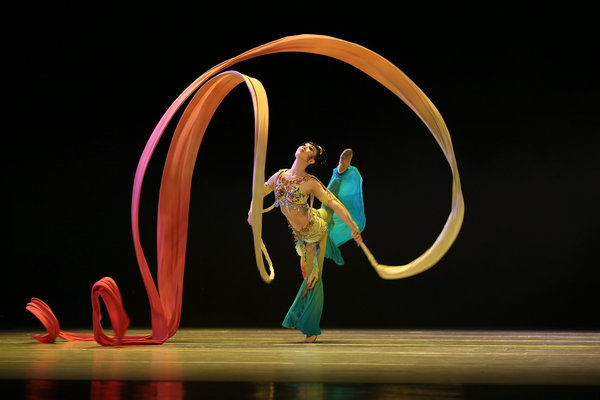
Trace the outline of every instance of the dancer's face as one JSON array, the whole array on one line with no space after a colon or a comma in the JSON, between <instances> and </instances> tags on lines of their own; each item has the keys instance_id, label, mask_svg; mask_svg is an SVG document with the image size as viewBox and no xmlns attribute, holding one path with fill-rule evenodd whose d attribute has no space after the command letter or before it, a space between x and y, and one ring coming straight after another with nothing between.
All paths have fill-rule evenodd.
<instances>
[{"instance_id":1,"label":"dancer's face","mask_svg":"<svg viewBox=\"0 0 600 400\"><path fill-rule=\"evenodd\" d=\"M296 151L295 156L300 158L306 161L310 164L314 163L315 161L314 159L317 154L317 150L313 145L309 143L304 143L306 144L300 145Z\"/></svg>"}]
</instances>

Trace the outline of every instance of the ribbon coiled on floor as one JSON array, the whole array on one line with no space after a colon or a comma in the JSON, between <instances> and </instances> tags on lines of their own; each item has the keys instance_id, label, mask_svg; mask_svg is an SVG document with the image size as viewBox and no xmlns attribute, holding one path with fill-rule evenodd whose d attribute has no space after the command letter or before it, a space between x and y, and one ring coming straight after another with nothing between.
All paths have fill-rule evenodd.
<instances>
[{"instance_id":1,"label":"ribbon coiled on floor","mask_svg":"<svg viewBox=\"0 0 600 400\"><path fill-rule=\"evenodd\" d=\"M49 306L35 297L26 308L36 315L48 330L48 335L35 335L40 342L53 342L57 336L67 340L94 340L103 345L160 344L176 333L180 320L192 173L198 150L208 123L221 101L234 87L245 82L252 96L255 116L255 130L252 221L252 227L256 264L262 279L268 283L274 279L274 270L262 238L262 221L263 191L268 129L268 105L265 91L259 81L234 71L224 71L237 63L261 55L285 52L303 52L328 56L350 64L367 74L394 93L418 115L432 133L447 159L453 175L451 212L441 233L431 247L409 264L397 266L380 265L364 243L360 245L379 276L385 279L400 279L420 273L434 265L449 249L459 232L464 214L464 205L457 166L449 132L439 112L420 89L399 69L380 55L360 45L328 36L314 35L300 35L282 38L255 48L223 62L205 72L183 91L167 110L153 131L140 157L134 180L131 209L132 232L136 256L150 304L152 321L152 333L147 335L125 335L130 320L123 307L118 288L112 278L103 278L95 284L92 290L92 302L94 335L76 334L62 331ZM156 287L141 245L139 231L139 208L142 182L151 157L164 131L175 114L189 100L176 127L164 167L160 190L157 228L158 274ZM102 331L99 298L105 301L115 335L110 337ZM263 253L269 265L269 271L264 267Z\"/></svg>"}]
</instances>

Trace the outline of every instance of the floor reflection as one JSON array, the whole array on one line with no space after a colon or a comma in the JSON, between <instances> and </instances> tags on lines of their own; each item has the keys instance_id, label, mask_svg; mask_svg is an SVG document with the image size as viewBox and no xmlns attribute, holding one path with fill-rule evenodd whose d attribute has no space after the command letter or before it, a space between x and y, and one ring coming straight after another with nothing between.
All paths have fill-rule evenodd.
<instances>
[{"instance_id":1,"label":"floor reflection","mask_svg":"<svg viewBox=\"0 0 600 400\"><path fill-rule=\"evenodd\" d=\"M184 382L162 381L90 381L36 380L0 380L0 389L3 398L35 400L68 400L72 399L85 400L124 400L129 399L148 400L226 399L247 400L319 400L323 399L340 400L366 399L373 400L397 400L504 399L600 399L600 386L557 386L479 385L423 385L389 384L333 383L261 383L239 382Z\"/></svg>"}]
</instances>

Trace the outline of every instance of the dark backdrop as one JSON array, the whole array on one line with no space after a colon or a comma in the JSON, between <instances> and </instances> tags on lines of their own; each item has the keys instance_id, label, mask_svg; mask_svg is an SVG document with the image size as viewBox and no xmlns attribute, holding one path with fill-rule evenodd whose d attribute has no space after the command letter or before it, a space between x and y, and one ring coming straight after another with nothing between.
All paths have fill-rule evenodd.
<instances>
[{"instance_id":1,"label":"dark backdrop","mask_svg":"<svg viewBox=\"0 0 600 400\"><path fill-rule=\"evenodd\" d=\"M64 5L15 13L6 62L12 68L6 76L4 193L7 227L0 323L3 328L42 327L24 308L30 297L40 297L52 307L64 328L91 328L89 295L94 282L107 275L118 281L133 326L149 327L149 308L133 251L130 223L131 190L137 161L157 121L183 89L207 69L244 51L283 36L304 33L325 34L358 43L386 57L408 75L436 105L450 128L466 201L465 223L453 247L435 267L414 277L392 281L380 280L362 253L350 242L342 248L347 265L325 264L324 279L326 299L322 328L382 328L598 329L598 262L595 256L598 227L598 85L595 43L585 10L511 8L507 6L485 9L398 9L392 12L371 4L353 10L328 12L321 6L307 4L286 10L226 7L222 10L170 5L139 8ZM354 163L363 175L367 225L362 237L381 263L400 265L411 261L432 245L450 212L451 174L443 154L421 121L398 99L362 73L338 61L308 54L277 54L243 62L234 69L261 80L268 93L271 113L267 174L291 165L297 144L313 139L327 148L331 161L316 174L326 182L342 148L355 149ZM194 176L181 326L190 327L278 327L297 290L301 278L291 234L278 211L264 216L264 238L276 266L276 281L266 286L256 270L246 215L251 195L253 126L251 100L242 85L225 100L210 125L201 148ZM144 182L141 204L142 245L154 270L156 206L162 165L170 140L169 129L158 147Z\"/></svg>"}]
</instances>

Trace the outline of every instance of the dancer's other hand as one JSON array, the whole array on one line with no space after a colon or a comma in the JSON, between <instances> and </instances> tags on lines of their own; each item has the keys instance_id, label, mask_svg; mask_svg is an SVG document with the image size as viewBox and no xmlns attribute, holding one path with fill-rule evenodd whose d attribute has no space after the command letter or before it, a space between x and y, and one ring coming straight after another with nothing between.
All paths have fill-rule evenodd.
<instances>
[{"instance_id":1,"label":"dancer's other hand","mask_svg":"<svg viewBox=\"0 0 600 400\"><path fill-rule=\"evenodd\" d=\"M307 287L309 290L313 288L315 286L319 279L318 273L315 273L316 270L310 274L310 275L307 282Z\"/></svg>"},{"instance_id":2,"label":"dancer's other hand","mask_svg":"<svg viewBox=\"0 0 600 400\"><path fill-rule=\"evenodd\" d=\"M358 227L356 225L354 229L352 229L351 234L352 238L354 239L357 244L359 247L363 240L362 239L360 231Z\"/></svg>"}]
</instances>

